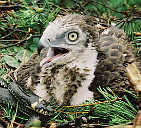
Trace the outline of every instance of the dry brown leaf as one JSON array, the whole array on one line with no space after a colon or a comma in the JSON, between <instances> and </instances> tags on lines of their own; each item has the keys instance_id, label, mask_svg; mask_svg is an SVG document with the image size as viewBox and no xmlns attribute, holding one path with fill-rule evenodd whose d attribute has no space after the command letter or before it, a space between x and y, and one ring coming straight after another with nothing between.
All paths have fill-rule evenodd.
<instances>
[{"instance_id":1,"label":"dry brown leaf","mask_svg":"<svg viewBox=\"0 0 141 128\"><path fill-rule=\"evenodd\" d=\"M126 67L127 71L130 81L135 87L137 91L141 91L141 76L140 72L137 67L133 62L132 64L130 64Z\"/></svg>"}]
</instances>

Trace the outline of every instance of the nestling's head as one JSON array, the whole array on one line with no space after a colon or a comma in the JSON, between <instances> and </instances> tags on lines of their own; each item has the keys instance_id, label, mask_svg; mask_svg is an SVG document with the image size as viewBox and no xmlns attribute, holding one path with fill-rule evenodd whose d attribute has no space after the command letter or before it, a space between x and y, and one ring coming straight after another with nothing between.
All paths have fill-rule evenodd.
<instances>
[{"instance_id":1,"label":"nestling's head","mask_svg":"<svg viewBox=\"0 0 141 128\"><path fill-rule=\"evenodd\" d=\"M47 54L47 57L41 61L40 65L41 67L44 65L51 65L48 63L53 62L51 63L58 61L62 58L66 59L70 59L71 54L75 55L76 52L81 54L81 51L90 45L96 45L96 40L98 36L98 34L97 30L98 30L95 25L96 23L96 19L89 16L86 16L75 14L71 15L67 15L63 17L59 18L58 18L48 25L43 34L40 40L40 41L38 49L39 54L41 50L46 47L49 47L49 50Z\"/></svg>"}]
</instances>

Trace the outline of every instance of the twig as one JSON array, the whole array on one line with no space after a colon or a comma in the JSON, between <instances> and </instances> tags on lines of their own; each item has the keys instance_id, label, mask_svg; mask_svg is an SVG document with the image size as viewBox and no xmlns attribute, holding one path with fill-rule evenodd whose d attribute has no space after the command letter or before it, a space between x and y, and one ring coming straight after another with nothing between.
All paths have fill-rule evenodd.
<instances>
[{"instance_id":1,"label":"twig","mask_svg":"<svg viewBox=\"0 0 141 128\"><path fill-rule=\"evenodd\" d=\"M1 118L0 119L0 124L6 128L8 124L7 125L6 121Z\"/></svg>"},{"instance_id":2,"label":"twig","mask_svg":"<svg viewBox=\"0 0 141 128\"><path fill-rule=\"evenodd\" d=\"M78 105L72 106L60 106L62 107L69 108L76 107L89 106L93 105L106 103L113 102L118 100L122 100L124 98L117 98L117 99L106 101L93 103L87 104ZM58 107L60 107L59 105Z\"/></svg>"},{"instance_id":3,"label":"twig","mask_svg":"<svg viewBox=\"0 0 141 128\"><path fill-rule=\"evenodd\" d=\"M11 75L11 74L15 72L11 70L8 74L5 75L5 77L9 77L12 81L15 81L13 77L9 75Z\"/></svg>"},{"instance_id":4,"label":"twig","mask_svg":"<svg viewBox=\"0 0 141 128\"><path fill-rule=\"evenodd\" d=\"M21 5L10 5L6 6L0 6L0 10L5 11L3 10L14 8L22 8Z\"/></svg>"},{"instance_id":5,"label":"twig","mask_svg":"<svg viewBox=\"0 0 141 128\"><path fill-rule=\"evenodd\" d=\"M0 49L5 48L11 47L21 43L26 41L30 39L32 36L32 34L27 34L25 38L21 40L16 43L12 44L8 46L6 46L0 47Z\"/></svg>"},{"instance_id":6,"label":"twig","mask_svg":"<svg viewBox=\"0 0 141 128\"><path fill-rule=\"evenodd\" d=\"M123 23L118 27L121 28L122 28L127 21L128 23L128 20L130 17L134 9L134 7L131 12L128 14L127 18L123 20Z\"/></svg>"},{"instance_id":7,"label":"twig","mask_svg":"<svg viewBox=\"0 0 141 128\"><path fill-rule=\"evenodd\" d=\"M89 106L93 105L106 103L113 102L118 100L122 100L124 98L117 98L117 99L106 101L93 103L87 104L78 105L72 106L61 106L62 108L64 107L65 108L69 108L78 107ZM53 110L55 111L67 114L79 114L86 113L90 113L90 111L74 112L67 112L63 110L59 110L55 109ZM56 107L60 107L60 106L56 106Z\"/></svg>"},{"instance_id":8,"label":"twig","mask_svg":"<svg viewBox=\"0 0 141 128\"><path fill-rule=\"evenodd\" d=\"M102 128L100 127L105 127L109 128L110 126L111 125L98 124L82 124L82 127L91 127L95 128L95 126L99 127Z\"/></svg>"},{"instance_id":9,"label":"twig","mask_svg":"<svg viewBox=\"0 0 141 128\"><path fill-rule=\"evenodd\" d=\"M0 4L4 4L8 2L6 1L0 1Z\"/></svg>"},{"instance_id":10,"label":"twig","mask_svg":"<svg viewBox=\"0 0 141 128\"><path fill-rule=\"evenodd\" d=\"M83 8L84 7L87 6L90 2L91 1L86 1L82 3Z\"/></svg>"},{"instance_id":11,"label":"twig","mask_svg":"<svg viewBox=\"0 0 141 128\"><path fill-rule=\"evenodd\" d=\"M18 126L17 128L19 127L20 128L24 128L26 126L24 124L16 123L18 122L14 122L12 123Z\"/></svg>"},{"instance_id":12,"label":"twig","mask_svg":"<svg viewBox=\"0 0 141 128\"><path fill-rule=\"evenodd\" d=\"M70 126L74 126L76 122L73 120L69 121L66 122L61 124L57 124L56 127L57 128L65 128ZM82 124L78 126L83 127L93 127L94 128L95 126L98 127L104 127L102 128L106 127L109 128L110 126L110 125L96 124ZM82 122L83 122L83 121L82 120ZM76 128L76 127L75 126L75 128Z\"/></svg>"},{"instance_id":13,"label":"twig","mask_svg":"<svg viewBox=\"0 0 141 128\"><path fill-rule=\"evenodd\" d=\"M13 33L14 33L14 31L0 38L3 39L7 37ZM1 21L1 20L0 19L0 21Z\"/></svg>"},{"instance_id":14,"label":"twig","mask_svg":"<svg viewBox=\"0 0 141 128\"><path fill-rule=\"evenodd\" d=\"M6 55L12 56L16 56L16 54L3 54L3 52L0 56L0 57L4 57Z\"/></svg>"},{"instance_id":15,"label":"twig","mask_svg":"<svg viewBox=\"0 0 141 128\"><path fill-rule=\"evenodd\" d=\"M19 40L20 40L20 39L16 33L14 31L13 35Z\"/></svg>"},{"instance_id":16,"label":"twig","mask_svg":"<svg viewBox=\"0 0 141 128\"><path fill-rule=\"evenodd\" d=\"M0 40L0 42L17 42L21 40L19 40Z\"/></svg>"},{"instance_id":17,"label":"twig","mask_svg":"<svg viewBox=\"0 0 141 128\"><path fill-rule=\"evenodd\" d=\"M25 49L23 55L21 65L25 64L26 51Z\"/></svg>"}]
</instances>

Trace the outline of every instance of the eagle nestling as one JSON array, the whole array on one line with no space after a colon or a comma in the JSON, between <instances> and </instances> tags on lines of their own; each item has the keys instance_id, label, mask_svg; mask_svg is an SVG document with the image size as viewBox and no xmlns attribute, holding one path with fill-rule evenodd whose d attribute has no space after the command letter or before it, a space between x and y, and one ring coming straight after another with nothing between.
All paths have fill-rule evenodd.
<instances>
[{"instance_id":1,"label":"eagle nestling","mask_svg":"<svg viewBox=\"0 0 141 128\"><path fill-rule=\"evenodd\" d=\"M80 104L86 100L90 100L95 97L95 98L100 96L96 89L99 86L105 87L108 86L112 88L115 93L122 95L123 93L123 88L130 90L133 90L130 83L127 75L126 66L132 63L137 63L136 52L132 46L128 42L126 38L125 33L117 28L113 27L109 28L103 32L96 26L100 21L95 18L90 16L86 16L75 14L71 14L60 18L58 18L48 25L43 34L40 40L39 44L38 53L35 53L27 63L21 66L17 72L17 83L22 86L32 91L36 94L50 102L61 105L73 105Z\"/></svg>"}]
</instances>

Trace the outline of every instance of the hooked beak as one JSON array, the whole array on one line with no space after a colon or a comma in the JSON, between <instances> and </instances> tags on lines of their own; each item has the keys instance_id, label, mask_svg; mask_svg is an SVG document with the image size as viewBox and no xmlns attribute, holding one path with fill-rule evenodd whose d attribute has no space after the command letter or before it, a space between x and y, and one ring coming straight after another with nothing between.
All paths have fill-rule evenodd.
<instances>
[{"instance_id":1,"label":"hooked beak","mask_svg":"<svg viewBox=\"0 0 141 128\"><path fill-rule=\"evenodd\" d=\"M39 42L38 47L38 54L40 55L41 50L44 48L48 47L52 47L52 43L51 39L50 39L47 37L43 35L42 36Z\"/></svg>"},{"instance_id":2,"label":"hooked beak","mask_svg":"<svg viewBox=\"0 0 141 128\"><path fill-rule=\"evenodd\" d=\"M40 55L41 50L46 47L40 43L42 42L39 42L38 47L38 54Z\"/></svg>"},{"instance_id":3,"label":"hooked beak","mask_svg":"<svg viewBox=\"0 0 141 128\"><path fill-rule=\"evenodd\" d=\"M64 48L62 48L57 45L51 45L50 42L47 42L45 43L40 40L39 44L38 45L38 53L40 56L40 53L43 48L47 48L48 47L49 48L48 51L46 58L43 59L40 63L41 68L44 64L49 64L50 62L54 62L59 59L63 58L68 52L69 54L69 50Z\"/></svg>"},{"instance_id":4,"label":"hooked beak","mask_svg":"<svg viewBox=\"0 0 141 128\"><path fill-rule=\"evenodd\" d=\"M70 51L71 50L61 47L59 47L61 46L57 44L50 41L52 40L48 39L44 39L44 37L41 37L40 41L38 45L38 54L40 55L42 49L44 48L48 48L47 56L40 62L40 64L41 68L44 64L48 64L48 65L52 62L54 62L62 58L67 55Z\"/></svg>"}]
</instances>

